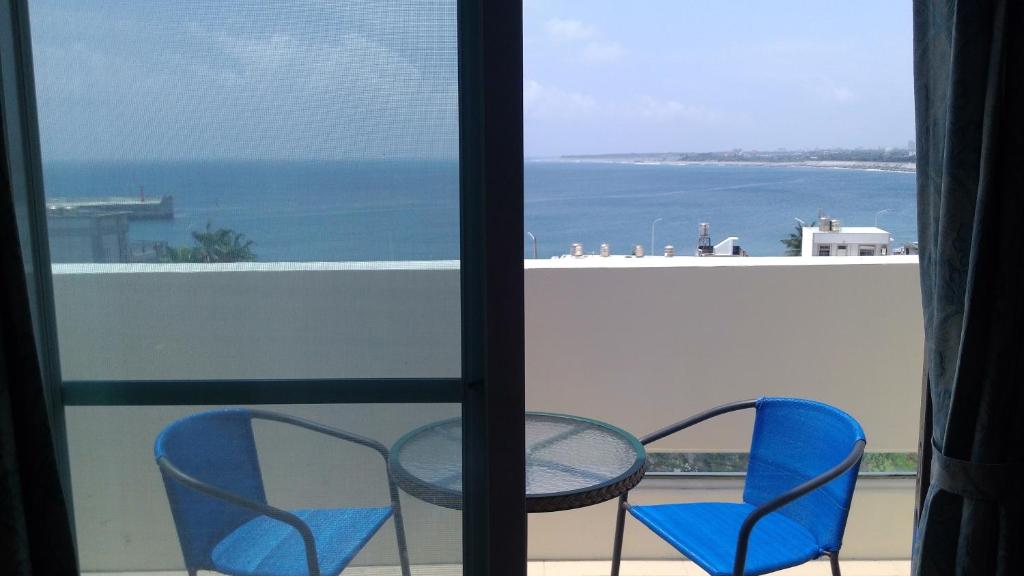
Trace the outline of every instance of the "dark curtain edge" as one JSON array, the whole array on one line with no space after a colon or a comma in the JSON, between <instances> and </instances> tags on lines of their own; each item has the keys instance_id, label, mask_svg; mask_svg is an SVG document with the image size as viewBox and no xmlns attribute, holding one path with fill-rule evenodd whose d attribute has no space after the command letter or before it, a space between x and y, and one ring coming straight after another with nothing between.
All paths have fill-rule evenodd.
<instances>
[{"instance_id":1,"label":"dark curtain edge","mask_svg":"<svg viewBox=\"0 0 1024 576\"><path fill-rule=\"evenodd\" d=\"M918 146L918 198L921 286L926 335L913 541L912 575L981 574L1003 576L1021 573L1020 544L1024 529L1020 481L1024 460L1019 443L1024 395L1018 385L1022 312L1019 261L1022 245L1015 225L1022 209L1024 134L1020 103L1024 48L1019 36L1024 27L1024 6L1013 0L914 0L914 61Z\"/></svg>"},{"instance_id":2,"label":"dark curtain edge","mask_svg":"<svg viewBox=\"0 0 1024 576\"><path fill-rule=\"evenodd\" d=\"M50 425L51 421L43 389L43 379L33 335L29 298L8 164L8 149L5 137L2 147L3 165L0 169L0 268L4 272L0 305L0 385L4 438L0 445L4 491L0 507L6 520L0 524L4 536L0 541L0 565L4 574L77 574L77 563L64 488L58 471L56 449ZM6 136L6 119L0 113L0 127Z\"/></svg>"},{"instance_id":3,"label":"dark curtain edge","mask_svg":"<svg viewBox=\"0 0 1024 576\"><path fill-rule=\"evenodd\" d=\"M52 315L42 312L33 321L32 298L46 298L49 292L33 289L50 282L35 104L27 9L24 0L4 0L0 7L0 112L0 270L4 271L0 299L0 398L3 461L0 502L0 574L27 574L58 575L78 573L67 478L63 474L63 413L56 413L61 403L47 388L47 370L56 365L56 357L41 356L49 344L45 327L54 321ZM53 384L60 382L57 371Z\"/></svg>"}]
</instances>

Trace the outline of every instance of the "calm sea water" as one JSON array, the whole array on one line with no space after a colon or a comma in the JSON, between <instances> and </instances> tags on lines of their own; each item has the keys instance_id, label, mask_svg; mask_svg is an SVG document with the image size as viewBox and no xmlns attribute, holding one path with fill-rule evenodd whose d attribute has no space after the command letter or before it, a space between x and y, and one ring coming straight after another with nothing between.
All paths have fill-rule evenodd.
<instances>
[{"instance_id":1,"label":"calm sea water","mask_svg":"<svg viewBox=\"0 0 1024 576\"><path fill-rule=\"evenodd\" d=\"M148 198L168 194L175 196L176 218L170 221L132 221L129 233L132 240L163 240L173 244L189 244L191 231L203 229L207 223L240 231L255 242L254 250L262 261L336 261L449 259L458 258L458 168L456 162L416 162L104 163L48 163L43 170L48 197L138 196L141 186ZM698 222L710 222L713 242L735 235L752 256L782 255L781 239L793 230L795 216L811 222L821 210L851 226L873 224L877 211L888 209L877 221L900 243L916 240L914 174L813 168L642 165L527 161L526 165L525 228L537 237L540 258L565 253L572 242L583 242L587 251L596 251L601 241L610 243L613 253L626 253L635 243L649 247L652 221L662 218L655 226L655 245L674 244L678 254L690 254L695 246ZM524 257L532 255L532 245L527 237Z\"/></svg>"}]
</instances>

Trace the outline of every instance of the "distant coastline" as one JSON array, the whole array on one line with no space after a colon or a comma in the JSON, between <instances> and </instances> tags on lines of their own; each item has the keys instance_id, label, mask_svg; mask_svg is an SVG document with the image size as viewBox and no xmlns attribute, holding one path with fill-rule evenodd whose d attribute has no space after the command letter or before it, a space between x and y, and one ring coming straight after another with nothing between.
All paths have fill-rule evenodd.
<instances>
[{"instance_id":1,"label":"distant coastline","mask_svg":"<svg viewBox=\"0 0 1024 576\"><path fill-rule=\"evenodd\" d=\"M900 172L911 173L916 172L916 163L910 162L835 161L778 161L706 160L643 160L620 158L590 157L559 157L537 160L546 161L585 163L603 163L649 165L671 165L688 166L692 165L723 166L776 167L802 167L855 170Z\"/></svg>"},{"instance_id":2,"label":"distant coastline","mask_svg":"<svg viewBox=\"0 0 1024 576\"><path fill-rule=\"evenodd\" d=\"M165 195L174 195L174 219L131 221L127 241L146 247L160 241L172 246L192 246L194 231L204 231L207 223L239 232L256 242L253 250L262 262L286 262L458 260L460 252L457 168L451 161L249 162L226 161L46 163L44 167L49 204L59 197L80 202L113 195L141 199L138 188L144 184L146 203ZM914 173L820 168L751 167L751 161L699 166L641 166L634 162L680 161L679 155L648 153L613 162L613 158L568 161L528 162L524 168L524 228L538 239L538 255L543 258L565 254L571 244L580 241L589 252L608 242L613 254L628 254L635 245L650 243L652 221L663 218L655 227L655 243L675 245L679 255L692 253L698 223L711 222L713 240L737 235L744 250L755 256L781 256L796 216L811 221L821 209L850 226L880 224L899 244L917 240ZM532 240L523 247L523 256L532 257Z\"/></svg>"},{"instance_id":3,"label":"distant coastline","mask_svg":"<svg viewBox=\"0 0 1024 576\"><path fill-rule=\"evenodd\" d=\"M548 161L650 165L707 166L799 167L916 173L916 155L911 143L906 149L842 149L752 151L738 149L722 152L678 153L634 153L587 155L567 155L547 159Z\"/></svg>"}]
</instances>

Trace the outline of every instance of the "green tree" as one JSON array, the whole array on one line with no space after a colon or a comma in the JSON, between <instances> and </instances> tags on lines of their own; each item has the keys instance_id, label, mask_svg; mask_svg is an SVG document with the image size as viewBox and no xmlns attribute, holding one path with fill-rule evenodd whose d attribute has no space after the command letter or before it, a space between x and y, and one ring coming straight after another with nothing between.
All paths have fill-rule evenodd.
<instances>
[{"instance_id":1,"label":"green tree","mask_svg":"<svg viewBox=\"0 0 1024 576\"><path fill-rule=\"evenodd\" d=\"M165 260L169 262L212 263L247 262L256 260L256 255L252 252L253 240L245 240L245 235L226 228L213 229L212 223L208 221L203 232L192 231L194 246L167 247L165 254Z\"/></svg>"},{"instance_id":2,"label":"green tree","mask_svg":"<svg viewBox=\"0 0 1024 576\"><path fill-rule=\"evenodd\" d=\"M163 249L162 260L174 263L189 262L193 262L193 248L186 246L176 247L172 246L168 246Z\"/></svg>"},{"instance_id":3,"label":"green tree","mask_svg":"<svg viewBox=\"0 0 1024 576\"><path fill-rule=\"evenodd\" d=\"M803 230L800 224L798 223L794 226L794 231L792 232L785 238L779 241L786 247L785 256L800 256L802 251L802 244Z\"/></svg>"}]
</instances>

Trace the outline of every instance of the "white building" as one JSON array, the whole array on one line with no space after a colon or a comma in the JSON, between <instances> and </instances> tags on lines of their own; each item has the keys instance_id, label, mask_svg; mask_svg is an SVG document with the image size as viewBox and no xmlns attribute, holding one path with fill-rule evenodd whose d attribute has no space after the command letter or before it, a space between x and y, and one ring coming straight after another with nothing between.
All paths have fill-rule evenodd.
<instances>
[{"instance_id":1,"label":"white building","mask_svg":"<svg viewBox=\"0 0 1024 576\"><path fill-rule=\"evenodd\" d=\"M801 253L802 257L821 256L885 256L891 253L891 238L890 233L877 227L842 227L839 220L822 218L818 227L803 227Z\"/></svg>"},{"instance_id":2,"label":"white building","mask_svg":"<svg viewBox=\"0 0 1024 576\"><path fill-rule=\"evenodd\" d=\"M740 246L738 237L731 236L713 246L713 256L748 256L747 252Z\"/></svg>"}]
</instances>

